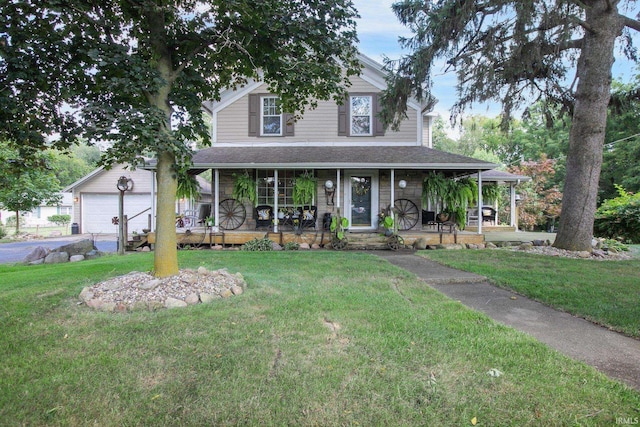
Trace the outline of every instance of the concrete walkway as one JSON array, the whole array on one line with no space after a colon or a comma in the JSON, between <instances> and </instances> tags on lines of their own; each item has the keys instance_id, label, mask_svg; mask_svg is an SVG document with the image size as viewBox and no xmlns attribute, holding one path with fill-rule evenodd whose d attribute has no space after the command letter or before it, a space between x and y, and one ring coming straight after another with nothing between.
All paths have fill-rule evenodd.
<instances>
[{"instance_id":1,"label":"concrete walkway","mask_svg":"<svg viewBox=\"0 0 640 427\"><path fill-rule=\"evenodd\" d=\"M585 362L611 377L619 380L640 391L640 340L633 339L594 324L566 313L558 311L514 293L489 284L484 277L446 267L407 251L376 251L372 253L386 259L393 264L415 274L430 286L471 308L481 311L497 321L529 334L549 346L574 359Z\"/></svg>"}]
</instances>

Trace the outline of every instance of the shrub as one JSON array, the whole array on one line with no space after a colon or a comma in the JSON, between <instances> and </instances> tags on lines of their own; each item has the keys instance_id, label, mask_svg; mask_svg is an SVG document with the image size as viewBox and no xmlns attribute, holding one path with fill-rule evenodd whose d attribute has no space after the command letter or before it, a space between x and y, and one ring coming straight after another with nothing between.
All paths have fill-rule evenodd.
<instances>
[{"instance_id":1,"label":"shrub","mask_svg":"<svg viewBox=\"0 0 640 427\"><path fill-rule=\"evenodd\" d=\"M240 248L244 251L273 251L273 242L265 237L261 239L254 238L253 240L247 242Z\"/></svg>"},{"instance_id":2,"label":"shrub","mask_svg":"<svg viewBox=\"0 0 640 427\"><path fill-rule=\"evenodd\" d=\"M0 239L4 238L6 235L7 234L4 228L0 225Z\"/></svg>"},{"instance_id":3,"label":"shrub","mask_svg":"<svg viewBox=\"0 0 640 427\"><path fill-rule=\"evenodd\" d=\"M284 250L299 250L300 246L298 243L291 241L284 244Z\"/></svg>"},{"instance_id":4,"label":"shrub","mask_svg":"<svg viewBox=\"0 0 640 427\"><path fill-rule=\"evenodd\" d=\"M6 222L6 226L15 228L16 226L16 217L15 215L13 216L7 217ZM25 222L25 220L24 218L20 216L19 219L20 223L20 226L24 226Z\"/></svg>"},{"instance_id":5,"label":"shrub","mask_svg":"<svg viewBox=\"0 0 640 427\"><path fill-rule=\"evenodd\" d=\"M61 226L65 226L71 221L71 217L70 215L62 214L57 214L59 215L54 215L47 217L48 221L55 223L57 225Z\"/></svg>"},{"instance_id":6,"label":"shrub","mask_svg":"<svg viewBox=\"0 0 640 427\"><path fill-rule=\"evenodd\" d=\"M621 186L615 185L620 195L616 198L607 200L597 209L594 224L594 234L599 237L604 237L618 240L629 243L640 243L640 193L636 194L627 193Z\"/></svg>"}]
</instances>

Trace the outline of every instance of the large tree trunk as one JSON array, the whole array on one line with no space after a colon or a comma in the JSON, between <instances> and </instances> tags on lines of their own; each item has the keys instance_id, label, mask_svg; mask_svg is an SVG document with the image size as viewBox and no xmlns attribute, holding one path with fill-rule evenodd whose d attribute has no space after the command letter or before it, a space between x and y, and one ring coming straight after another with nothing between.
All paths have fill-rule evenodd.
<instances>
[{"instance_id":1,"label":"large tree trunk","mask_svg":"<svg viewBox=\"0 0 640 427\"><path fill-rule=\"evenodd\" d=\"M165 277L178 274L178 269L175 220L175 202L176 198L177 182L175 170L175 156L170 152L157 153L157 187L158 191L157 195L156 228L157 235L154 256L154 272L156 277Z\"/></svg>"},{"instance_id":2,"label":"large tree trunk","mask_svg":"<svg viewBox=\"0 0 640 427\"><path fill-rule=\"evenodd\" d=\"M598 0L586 3L586 24L592 30L585 30L584 42L577 68L578 82L566 166L566 176L558 234L554 246L563 249L577 251L591 251L599 179L602 163L602 155L611 83L611 71L614 60L614 43L622 28L622 23L618 15L615 1Z\"/></svg>"}]
</instances>

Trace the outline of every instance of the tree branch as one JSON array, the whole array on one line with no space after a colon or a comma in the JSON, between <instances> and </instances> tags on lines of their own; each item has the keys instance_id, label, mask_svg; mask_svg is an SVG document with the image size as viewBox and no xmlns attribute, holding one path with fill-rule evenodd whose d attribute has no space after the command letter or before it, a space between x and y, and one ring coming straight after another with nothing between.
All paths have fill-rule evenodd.
<instances>
[{"instance_id":1,"label":"tree branch","mask_svg":"<svg viewBox=\"0 0 640 427\"><path fill-rule=\"evenodd\" d=\"M624 26L628 27L637 31L640 31L640 21L633 19L623 15L620 15L621 20L622 19Z\"/></svg>"}]
</instances>

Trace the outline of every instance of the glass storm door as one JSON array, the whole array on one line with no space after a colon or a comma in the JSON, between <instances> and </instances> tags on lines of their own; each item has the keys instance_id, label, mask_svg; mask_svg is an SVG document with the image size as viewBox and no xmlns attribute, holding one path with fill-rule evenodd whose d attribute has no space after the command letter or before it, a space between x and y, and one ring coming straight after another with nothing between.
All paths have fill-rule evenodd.
<instances>
[{"instance_id":1,"label":"glass storm door","mask_svg":"<svg viewBox=\"0 0 640 427\"><path fill-rule=\"evenodd\" d=\"M377 173L360 171L349 174L347 182L348 186L348 194L350 201L347 212L350 224L350 229L355 230L373 230L378 226L376 225L378 205L378 180Z\"/></svg>"}]
</instances>

